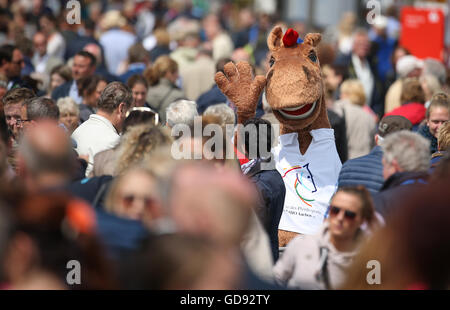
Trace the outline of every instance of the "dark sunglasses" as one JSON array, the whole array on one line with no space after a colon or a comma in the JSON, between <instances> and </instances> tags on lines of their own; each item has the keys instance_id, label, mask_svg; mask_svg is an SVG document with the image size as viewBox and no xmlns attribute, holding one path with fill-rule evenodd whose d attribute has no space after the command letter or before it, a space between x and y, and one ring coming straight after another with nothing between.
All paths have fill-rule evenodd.
<instances>
[{"instance_id":1,"label":"dark sunglasses","mask_svg":"<svg viewBox=\"0 0 450 310\"><path fill-rule=\"evenodd\" d=\"M354 212L348 210L344 210L338 207L334 206L330 206L330 216L336 216L342 211L344 211L344 217L345 219L349 220L353 220L355 219L357 214Z\"/></svg>"},{"instance_id":2,"label":"dark sunglasses","mask_svg":"<svg viewBox=\"0 0 450 310\"><path fill-rule=\"evenodd\" d=\"M136 200L140 200L144 202L145 209L151 207L154 201L152 198L146 197L140 197L135 195L129 194L130 195L126 195L122 196L122 200L124 205L128 208L131 207Z\"/></svg>"}]
</instances>

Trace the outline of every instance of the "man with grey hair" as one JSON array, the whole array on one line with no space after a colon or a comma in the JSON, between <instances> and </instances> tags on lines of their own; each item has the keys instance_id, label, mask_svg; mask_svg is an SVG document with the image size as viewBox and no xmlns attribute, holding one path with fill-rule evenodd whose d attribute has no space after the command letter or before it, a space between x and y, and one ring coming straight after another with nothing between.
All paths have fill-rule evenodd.
<instances>
[{"instance_id":1,"label":"man with grey hair","mask_svg":"<svg viewBox=\"0 0 450 310\"><path fill-rule=\"evenodd\" d=\"M171 128L177 125L184 124L190 126L188 127L193 127L194 123L194 119L198 116L197 107L196 103L193 101L183 100L179 100L172 103L167 107L166 112L166 125Z\"/></svg>"},{"instance_id":2,"label":"man with grey hair","mask_svg":"<svg viewBox=\"0 0 450 310\"><path fill-rule=\"evenodd\" d=\"M216 104L208 107L203 114L205 116L211 115L219 117L221 121L221 126L223 127L227 125L235 125L236 121L236 117L234 112L232 108L230 108L226 103L222 103L220 104Z\"/></svg>"},{"instance_id":3,"label":"man with grey hair","mask_svg":"<svg viewBox=\"0 0 450 310\"><path fill-rule=\"evenodd\" d=\"M59 110L57 106L53 100L49 98L43 97L35 97L33 98L25 99L22 104L21 109L20 131L21 135L25 131L36 124L39 120L50 120L58 122L59 118Z\"/></svg>"},{"instance_id":4,"label":"man with grey hair","mask_svg":"<svg viewBox=\"0 0 450 310\"><path fill-rule=\"evenodd\" d=\"M441 86L441 87L445 85L447 78L447 74L445 66L440 61L430 58L428 58L424 60L423 71L423 75L430 75L436 77L439 82Z\"/></svg>"},{"instance_id":5,"label":"man with grey hair","mask_svg":"<svg viewBox=\"0 0 450 310\"><path fill-rule=\"evenodd\" d=\"M103 91L98 102L98 109L96 114L92 114L87 121L82 124L73 132L72 137L77 143L77 151L80 156L88 156L88 166L86 170L86 176L88 176L92 170L94 157L98 152L113 148L119 141L122 128L127 113L133 101L131 90L124 84L120 82L114 82L107 85Z\"/></svg>"},{"instance_id":6,"label":"man with grey hair","mask_svg":"<svg viewBox=\"0 0 450 310\"><path fill-rule=\"evenodd\" d=\"M376 210L383 216L389 215L405 194L411 193L418 186L426 184L427 176L427 171L429 167L430 158L429 147L429 141L416 133L403 130L392 134L385 138L381 145L383 152L382 165L383 163L383 176L385 181L379 193L373 196Z\"/></svg>"}]
</instances>

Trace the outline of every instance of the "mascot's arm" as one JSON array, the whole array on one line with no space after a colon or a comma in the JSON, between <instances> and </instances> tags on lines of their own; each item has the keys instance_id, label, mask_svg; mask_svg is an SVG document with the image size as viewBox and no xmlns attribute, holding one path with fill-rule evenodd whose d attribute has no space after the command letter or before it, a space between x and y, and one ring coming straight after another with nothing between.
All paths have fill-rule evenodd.
<instances>
[{"instance_id":1,"label":"mascot's arm","mask_svg":"<svg viewBox=\"0 0 450 310\"><path fill-rule=\"evenodd\" d=\"M229 61L224 68L224 73L218 72L215 76L215 81L220 89L225 95L237 108L238 124L242 124L249 119L255 116L257 103L262 91L265 88L266 80L264 76L256 76L253 80L252 67L246 62L240 62L236 65Z\"/></svg>"}]
</instances>

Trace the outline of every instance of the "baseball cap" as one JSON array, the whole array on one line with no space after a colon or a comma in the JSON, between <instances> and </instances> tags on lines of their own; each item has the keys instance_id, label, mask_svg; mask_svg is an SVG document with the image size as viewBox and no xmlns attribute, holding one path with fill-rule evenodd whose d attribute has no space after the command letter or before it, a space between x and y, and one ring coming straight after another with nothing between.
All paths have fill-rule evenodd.
<instances>
[{"instance_id":1,"label":"baseball cap","mask_svg":"<svg viewBox=\"0 0 450 310\"><path fill-rule=\"evenodd\" d=\"M405 130L409 130L409 132L412 128L412 123L406 118L402 116L396 115L391 115L389 116L385 116L380 122L378 128L378 135L384 138L385 137L390 134L398 131Z\"/></svg>"}]
</instances>

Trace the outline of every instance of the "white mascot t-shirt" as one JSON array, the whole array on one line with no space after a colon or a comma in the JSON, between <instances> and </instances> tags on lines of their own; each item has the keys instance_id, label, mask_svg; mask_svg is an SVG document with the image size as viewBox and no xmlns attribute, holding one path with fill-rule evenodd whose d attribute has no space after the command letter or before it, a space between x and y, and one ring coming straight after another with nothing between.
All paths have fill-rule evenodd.
<instances>
[{"instance_id":1,"label":"white mascot t-shirt","mask_svg":"<svg viewBox=\"0 0 450 310\"><path fill-rule=\"evenodd\" d=\"M342 165L335 146L334 129L323 129L311 130L312 141L304 156L300 152L297 133L284 134L279 137L279 144L272 151L276 165L276 168L283 178L286 188L286 194L283 212L279 225L279 229L308 235L316 234L320 229L326 216L330 200L337 188L337 183L340 170Z\"/></svg>"}]
</instances>

